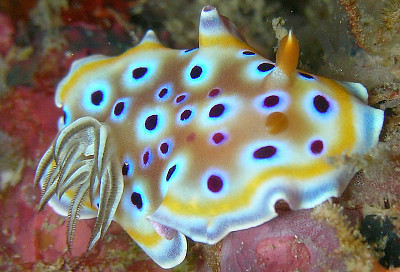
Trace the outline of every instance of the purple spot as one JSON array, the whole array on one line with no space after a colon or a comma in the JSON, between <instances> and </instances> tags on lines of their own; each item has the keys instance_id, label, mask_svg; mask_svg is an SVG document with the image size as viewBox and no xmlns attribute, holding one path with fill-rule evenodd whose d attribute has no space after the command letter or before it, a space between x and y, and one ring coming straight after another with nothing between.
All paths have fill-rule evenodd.
<instances>
[{"instance_id":1,"label":"purple spot","mask_svg":"<svg viewBox=\"0 0 400 272\"><path fill-rule=\"evenodd\" d=\"M175 165L170 168L169 169L166 176L166 181L169 181L171 177L175 171L176 169L176 165Z\"/></svg>"},{"instance_id":2,"label":"purple spot","mask_svg":"<svg viewBox=\"0 0 400 272\"><path fill-rule=\"evenodd\" d=\"M117 103L114 109L114 115L119 116L122 112L124 108L124 102L121 102Z\"/></svg>"},{"instance_id":3,"label":"purple spot","mask_svg":"<svg viewBox=\"0 0 400 272\"><path fill-rule=\"evenodd\" d=\"M215 97L220 93L220 89L216 88L215 88L211 90L208 95L210 97Z\"/></svg>"},{"instance_id":4,"label":"purple spot","mask_svg":"<svg viewBox=\"0 0 400 272\"><path fill-rule=\"evenodd\" d=\"M146 165L148 164L150 156L150 152L148 151L146 151L143 155L143 159L142 157L143 161L143 164Z\"/></svg>"},{"instance_id":5,"label":"purple spot","mask_svg":"<svg viewBox=\"0 0 400 272\"><path fill-rule=\"evenodd\" d=\"M310 79L314 79L314 77L308 74L301 72L299 72L299 76L300 75L305 78Z\"/></svg>"},{"instance_id":6,"label":"purple spot","mask_svg":"<svg viewBox=\"0 0 400 272\"><path fill-rule=\"evenodd\" d=\"M122 173L123 175L127 175L129 171L129 164L125 162L122 168Z\"/></svg>"},{"instance_id":7,"label":"purple spot","mask_svg":"<svg viewBox=\"0 0 400 272\"><path fill-rule=\"evenodd\" d=\"M100 105L100 104L103 100L103 92L99 90L96 91L91 94L91 100L92 104L97 106Z\"/></svg>"},{"instance_id":8,"label":"purple spot","mask_svg":"<svg viewBox=\"0 0 400 272\"><path fill-rule=\"evenodd\" d=\"M315 140L317 141L313 141L311 145L311 149L312 153L316 154L320 154L323 150L324 146L322 141L320 140Z\"/></svg>"},{"instance_id":9,"label":"purple spot","mask_svg":"<svg viewBox=\"0 0 400 272\"><path fill-rule=\"evenodd\" d=\"M132 74L133 78L138 79L142 77L146 74L148 69L145 67L141 67L134 69L132 72Z\"/></svg>"},{"instance_id":10,"label":"purple spot","mask_svg":"<svg viewBox=\"0 0 400 272\"><path fill-rule=\"evenodd\" d=\"M148 130L154 130L157 124L158 118L158 116L156 115L152 115L148 117L145 122L145 128Z\"/></svg>"},{"instance_id":11,"label":"purple spot","mask_svg":"<svg viewBox=\"0 0 400 272\"><path fill-rule=\"evenodd\" d=\"M208 189L212 192L216 193L220 191L222 191L221 190L223 186L223 181L220 176L215 175L211 175L208 179L207 184Z\"/></svg>"},{"instance_id":12,"label":"purple spot","mask_svg":"<svg viewBox=\"0 0 400 272\"><path fill-rule=\"evenodd\" d=\"M315 96L313 102L314 106L318 112L323 113L327 112L329 108L329 103L326 99L326 98L320 95L316 95L318 96Z\"/></svg>"},{"instance_id":13,"label":"purple spot","mask_svg":"<svg viewBox=\"0 0 400 272\"><path fill-rule=\"evenodd\" d=\"M269 95L271 96L267 96L264 100L264 106L268 107L272 107L277 105L278 104L280 99L279 100L279 96L275 95Z\"/></svg>"},{"instance_id":14,"label":"purple spot","mask_svg":"<svg viewBox=\"0 0 400 272\"><path fill-rule=\"evenodd\" d=\"M192 51L198 48L190 48L192 49L188 49L184 50L184 53L187 53Z\"/></svg>"},{"instance_id":15,"label":"purple spot","mask_svg":"<svg viewBox=\"0 0 400 272\"><path fill-rule=\"evenodd\" d=\"M193 79L195 79L201 76L202 70L202 68L201 67L196 65L197 66L195 66L191 69L190 76Z\"/></svg>"},{"instance_id":16,"label":"purple spot","mask_svg":"<svg viewBox=\"0 0 400 272\"><path fill-rule=\"evenodd\" d=\"M265 146L256 150L253 154L254 157L258 159L262 159L269 158L276 154L277 149L273 146Z\"/></svg>"},{"instance_id":17,"label":"purple spot","mask_svg":"<svg viewBox=\"0 0 400 272\"><path fill-rule=\"evenodd\" d=\"M175 101L177 102L175 103L180 103L184 101L186 99L186 95L184 94L180 94L182 95L177 96Z\"/></svg>"},{"instance_id":18,"label":"purple spot","mask_svg":"<svg viewBox=\"0 0 400 272\"><path fill-rule=\"evenodd\" d=\"M164 88L160 90L159 95L158 93L159 98L163 98L168 92L168 89L166 88Z\"/></svg>"},{"instance_id":19,"label":"purple spot","mask_svg":"<svg viewBox=\"0 0 400 272\"><path fill-rule=\"evenodd\" d=\"M251 51L243 51L242 54L245 55L249 56L254 55L255 55L255 53Z\"/></svg>"},{"instance_id":20,"label":"purple spot","mask_svg":"<svg viewBox=\"0 0 400 272\"><path fill-rule=\"evenodd\" d=\"M131 196L131 201L133 205L134 205L140 210L143 206L142 198L140 194L135 192L133 192Z\"/></svg>"},{"instance_id":21,"label":"purple spot","mask_svg":"<svg viewBox=\"0 0 400 272\"><path fill-rule=\"evenodd\" d=\"M262 64L258 65L257 69L261 72L266 72L271 70L276 67L273 64L269 63L260 63Z\"/></svg>"},{"instance_id":22,"label":"purple spot","mask_svg":"<svg viewBox=\"0 0 400 272\"><path fill-rule=\"evenodd\" d=\"M209 117L213 118L218 117L222 115L225 109L224 105L222 104L218 104L216 105L215 105L211 108L209 113Z\"/></svg>"},{"instance_id":23,"label":"purple spot","mask_svg":"<svg viewBox=\"0 0 400 272\"><path fill-rule=\"evenodd\" d=\"M163 142L160 146L160 150L162 154L166 154L167 153L169 149L169 145L168 144L164 142L164 144Z\"/></svg>"},{"instance_id":24,"label":"purple spot","mask_svg":"<svg viewBox=\"0 0 400 272\"><path fill-rule=\"evenodd\" d=\"M225 138L224 134L223 134L219 132L215 133L212 137L212 139L215 144L219 144L225 140Z\"/></svg>"},{"instance_id":25,"label":"purple spot","mask_svg":"<svg viewBox=\"0 0 400 272\"><path fill-rule=\"evenodd\" d=\"M187 109L183 111L180 116L180 120L182 121L186 120L191 116L192 112L191 110Z\"/></svg>"}]
</instances>

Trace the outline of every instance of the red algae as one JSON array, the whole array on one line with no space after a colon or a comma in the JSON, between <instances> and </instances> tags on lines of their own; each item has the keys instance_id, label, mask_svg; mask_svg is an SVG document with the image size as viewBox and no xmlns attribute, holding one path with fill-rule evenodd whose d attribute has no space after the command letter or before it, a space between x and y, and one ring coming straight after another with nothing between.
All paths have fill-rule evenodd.
<instances>
[{"instance_id":1,"label":"red algae","mask_svg":"<svg viewBox=\"0 0 400 272\"><path fill-rule=\"evenodd\" d=\"M11 93L2 99L2 103L0 109L0 129L15 139L19 143L20 147L24 153L23 156L27 158L33 158L38 155L37 151L45 148L51 141L57 130L57 120L61 112L54 104L54 99L52 94L43 92L26 87L18 87Z\"/></svg>"},{"instance_id":2,"label":"red algae","mask_svg":"<svg viewBox=\"0 0 400 272\"><path fill-rule=\"evenodd\" d=\"M0 1L0 11L7 14L13 22L22 21L24 21L28 19L30 10L35 7L36 3L37 5L38 0L14 0L12 1Z\"/></svg>"},{"instance_id":3,"label":"red algae","mask_svg":"<svg viewBox=\"0 0 400 272\"><path fill-rule=\"evenodd\" d=\"M63 11L62 16L63 20L69 24L78 23L83 23L83 22L91 24L101 25L106 28L112 26L117 22L121 24L122 20L128 21L128 17L127 11L131 8L136 5L135 3L130 1L116 0L71 0L69 3L69 8ZM124 22L123 25L128 24Z\"/></svg>"}]
</instances>

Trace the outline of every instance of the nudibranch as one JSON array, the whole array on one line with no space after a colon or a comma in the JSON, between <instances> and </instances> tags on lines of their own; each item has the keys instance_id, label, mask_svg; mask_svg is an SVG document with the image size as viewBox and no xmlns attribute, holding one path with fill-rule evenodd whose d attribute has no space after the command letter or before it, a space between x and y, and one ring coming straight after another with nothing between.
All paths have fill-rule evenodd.
<instances>
[{"instance_id":1,"label":"nudibranch","mask_svg":"<svg viewBox=\"0 0 400 272\"><path fill-rule=\"evenodd\" d=\"M199 29L199 48L185 50L176 50L163 47L150 29L137 46L116 57L97 55L87 57L74 62L69 73L58 85L55 97L56 106L63 108L64 114L59 123L60 131L38 165L34 184L41 184L42 192L39 210L49 203L57 213L68 216L68 247L72 242L76 220L84 218L97 218L88 247L88 252L104 236L112 220L116 221L156 263L165 268L175 267L185 258L187 247L185 236L199 242L214 244L231 232L259 225L277 216L273 205L279 200L285 200L293 210L309 208L341 194L356 170L348 165L331 165L328 158L367 152L377 142L383 123L383 111L367 106L368 92L360 83L340 82L297 70L299 51L298 42L292 31L280 41L275 63L264 58L245 42L228 19L220 15L214 6L205 6L201 13Z\"/></svg>"}]
</instances>

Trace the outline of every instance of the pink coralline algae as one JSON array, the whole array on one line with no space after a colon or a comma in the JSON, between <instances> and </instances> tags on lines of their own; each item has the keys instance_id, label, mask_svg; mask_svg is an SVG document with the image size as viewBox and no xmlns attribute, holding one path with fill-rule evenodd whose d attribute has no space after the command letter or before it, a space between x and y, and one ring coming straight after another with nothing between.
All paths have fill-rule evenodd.
<instances>
[{"instance_id":1,"label":"pink coralline algae","mask_svg":"<svg viewBox=\"0 0 400 272\"><path fill-rule=\"evenodd\" d=\"M278 217L258 227L232 233L223 242L221 256L222 260L221 267L221 271L255 271L259 272L266 271L326 271L330 270L335 271L345 271L345 265L339 255L331 254L338 246L338 240L334 229L322 223L314 221L311 217L311 210L302 210L300 211L282 211Z\"/></svg>"}]
</instances>

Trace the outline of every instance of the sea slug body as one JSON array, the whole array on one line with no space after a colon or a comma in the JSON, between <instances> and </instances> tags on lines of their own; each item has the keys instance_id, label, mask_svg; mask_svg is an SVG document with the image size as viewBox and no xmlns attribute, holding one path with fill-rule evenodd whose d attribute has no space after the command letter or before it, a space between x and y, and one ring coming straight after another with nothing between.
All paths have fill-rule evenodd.
<instances>
[{"instance_id":1,"label":"sea slug body","mask_svg":"<svg viewBox=\"0 0 400 272\"><path fill-rule=\"evenodd\" d=\"M196 241L213 244L221 240L230 232L257 226L277 216L273 205L282 198L294 209L312 208L330 198L340 196L356 171L347 165L335 166L328 163L327 158L366 152L377 143L383 122L383 111L368 106L366 89L360 83L342 82L296 70L300 48L292 31L281 40L275 63L262 57L240 37L232 23L211 6L205 6L201 12L199 30L199 48L191 50L175 50L163 47L150 29L137 46L116 57L97 55L84 58L74 62L69 73L59 84L56 91L55 103L65 111L59 123L60 131L38 165L35 181L43 190L40 209L49 203L57 213L69 216L68 245L72 243L76 219L97 218L89 245L88 251L103 237L112 220L116 221L156 263L165 268L173 267L182 262L186 254L186 236Z\"/></svg>"}]
</instances>

